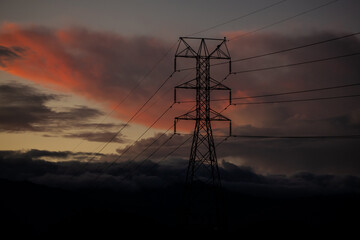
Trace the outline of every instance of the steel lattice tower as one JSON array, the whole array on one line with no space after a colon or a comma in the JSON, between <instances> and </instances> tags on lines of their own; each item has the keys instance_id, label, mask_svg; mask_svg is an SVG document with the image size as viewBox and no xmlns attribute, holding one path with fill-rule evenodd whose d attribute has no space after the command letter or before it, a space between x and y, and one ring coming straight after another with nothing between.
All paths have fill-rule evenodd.
<instances>
[{"instance_id":1,"label":"steel lattice tower","mask_svg":"<svg viewBox=\"0 0 360 240\"><path fill-rule=\"evenodd\" d=\"M201 38L187 37L180 37L180 39L175 56L175 72L176 66L177 58L191 58L196 60L196 76L195 78L175 87L174 92L174 100L176 103L176 90L180 88L196 90L196 108L193 110L175 118L174 123L174 130L176 133L176 123L180 120L196 120L195 124L189 162L186 177L183 199L183 204L180 223L187 226L199 226L210 227L216 229L223 228L225 223L225 213L220 175L218 165L211 123L213 121L228 121L230 125L230 135L231 133L231 121L227 118L214 110L210 106L210 95L213 90L225 90L229 91L229 100L231 103L231 90L220 82L211 77L210 72L210 60L215 59L222 60L229 60L229 71L231 71L231 58L226 43L226 39ZM208 48L211 44L212 47Z\"/></svg>"}]
</instances>

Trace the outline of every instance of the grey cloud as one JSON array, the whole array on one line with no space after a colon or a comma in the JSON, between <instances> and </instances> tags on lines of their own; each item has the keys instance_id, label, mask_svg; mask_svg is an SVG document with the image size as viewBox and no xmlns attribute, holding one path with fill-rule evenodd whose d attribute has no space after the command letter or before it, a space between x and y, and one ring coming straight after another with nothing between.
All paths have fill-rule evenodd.
<instances>
[{"instance_id":1,"label":"grey cloud","mask_svg":"<svg viewBox=\"0 0 360 240\"><path fill-rule=\"evenodd\" d=\"M67 188L87 188L95 186L113 189L137 191L145 189L153 189L165 188L172 185L182 185L185 179L186 165L186 161L173 159L170 161L159 163L152 161L146 161L139 168L135 168L139 164L132 162L121 162L113 164L109 169L109 162L96 162L90 163L73 161L61 162L49 162L41 160L40 156L57 155L61 152L33 151L23 153L7 151L0 152L0 177L12 180L24 180L46 185ZM360 193L359 185L360 181L359 177L347 175L341 176L326 174L315 174L307 172L302 172L288 176L282 175L264 175L255 173L250 167L244 167L236 165L226 161L221 161L220 166L220 171L225 189L246 194L267 196L289 194L301 196L307 194ZM65 155L74 156L81 153L74 153L66 152Z\"/></svg>"},{"instance_id":2,"label":"grey cloud","mask_svg":"<svg viewBox=\"0 0 360 240\"><path fill-rule=\"evenodd\" d=\"M3 46L0 46L0 66L2 67L6 67L6 66L5 62L10 61L15 58L19 58L21 54L24 50L22 48L18 47L11 47L11 48Z\"/></svg>"},{"instance_id":3,"label":"grey cloud","mask_svg":"<svg viewBox=\"0 0 360 240\"><path fill-rule=\"evenodd\" d=\"M101 142L107 142L111 140L113 140L111 142L121 143L125 143L127 140L121 136L123 135L121 134L117 134L117 132L98 132L94 131L92 132L86 132L67 134L63 135L64 137L73 138L79 138L84 139L88 141Z\"/></svg>"},{"instance_id":4,"label":"grey cloud","mask_svg":"<svg viewBox=\"0 0 360 240\"><path fill-rule=\"evenodd\" d=\"M110 129L124 125L118 124L103 123L97 124L92 123L89 121L104 114L97 109L84 106L78 106L63 108L60 111L52 108L47 105L50 101L58 101L65 97L59 95L43 93L36 89L30 86L17 83L1 84L0 87L0 129L10 132L27 131L34 131L61 132L65 130L94 128L96 126L99 130ZM100 134L104 135L109 134L106 132Z\"/></svg>"},{"instance_id":5,"label":"grey cloud","mask_svg":"<svg viewBox=\"0 0 360 240\"><path fill-rule=\"evenodd\" d=\"M221 158L228 159L238 164L250 166L258 172L276 174L293 174L300 171L305 171L320 174L324 174L329 173L339 175L353 174L360 175L360 165L358 160L360 156L358 148L358 139L248 139L229 139L226 144L221 145L218 149L218 154Z\"/></svg>"},{"instance_id":6,"label":"grey cloud","mask_svg":"<svg viewBox=\"0 0 360 240\"><path fill-rule=\"evenodd\" d=\"M149 157L152 158L149 160L154 160L162 159L166 156L171 152L172 152L171 158L175 158L179 157L182 158L187 157L190 153L191 139L184 143L190 136L178 135L166 134L161 137L160 138L161 132L153 137L145 138L138 141L139 142L132 143L125 147L116 151L121 155L125 150L124 158L132 159L145 149L148 149L136 160L140 161ZM130 147L129 151L126 149ZM183 145L180 147L178 146Z\"/></svg>"},{"instance_id":7,"label":"grey cloud","mask_svg":"<svg viewBox=\"0 0 360 240\"><path fill-rule=\"evenodd\" d=\"M223 159L227 162L231 162L238 166L248 166L254 169L256 173L267 174L284 174L289 176L298 172L310 172L315 174L354 175L360 175L360 163L358 160L360 156L360 152L358 146L359 139L265 139L237 138L231 137L217 146L217 156L220 163ZM313 121L309 121L306 126L301 125L292 127L287 131L277 127L269 128L260 128L249 125L236 127L233 130L233 134L255 136L290 136L297 135L301 136L341 134L354 134L355 128L351 124L347 127L349 123L348 118L344 117L339 119ZM180 159L186 163L189 158L192 138L169 157L164 159L170 153L174 150L187 139L190 135L176 135L169 141L163 145L164 142L172 136L169 134L160 138L158 142L153 143L158 136L144 139L134 144L128 152L124 155L122 159L134 159L134 157L148 147L146 151L135 160L140 161L149 158L154 161L158 161L167 162L173 159ZM225 139L223 137L215 137L215 143L216 145ZM329 132L335 125L342 125L337 127L338 131ZM216 135L227 135L227 129L222 132L216 133ZM123 149L119 150L120 155L127 146ZM316 131L310 130L315 127Z\"/></svg>"},{"instance_id":8,"label":"grey cloud","mask_svg":"<svg viewBox=\"0 0 360 240\"><path fill-rule=\"evenodd\" d=\"M58 97L54 95L39 93L34 89L28 86L13 83L6 85L0 85L0 129L7 131L14 131L29 130L34 131L38 130L37 124L45 123L49 115L53 114L53 111L45 105L47 101L58 99Z\"/></svg>"}]
</instances>

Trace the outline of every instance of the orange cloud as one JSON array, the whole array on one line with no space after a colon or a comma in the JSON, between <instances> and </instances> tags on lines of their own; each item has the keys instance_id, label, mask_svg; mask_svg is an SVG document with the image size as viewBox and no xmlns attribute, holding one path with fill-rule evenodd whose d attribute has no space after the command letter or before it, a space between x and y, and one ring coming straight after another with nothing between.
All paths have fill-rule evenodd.
<instances>
[{"instance_id":1,"label":"orange cloud","mask_svg":"<svg viewBox=\"0 0 360 240\"><path fill-rule=\"evenodd\" d=\"M119 104L130 91L138 85L142 78L152 67L157 59L161 58L169 46L158 40L144 37L128 38L115 34L104 32L95 32L81 28L63 29L57 30L36 26L21 26L14 24L2 24L0 31L0 46L13 47L24 49L20 57L6 62L0 69L9 73L55 89L76 94L102 103L109 108L113 108ZM132 94L122 105L116 108L116 116L126 121L148 98L173 69L167 65L161 64ZM146 124L153 121L159 112L153 113L146 111L136 121ZM162 100L157 106L158 110L165 109L167 104Z\"/></svg>"},{"instance_id":2,"label":"orange cloud","mask_svg":"<svg viewBox=\"0 0 360 240\"><path fill-rule=\"evenodd\" d=\"M70 92L104 104L107 108L112 109L117 106L115 116L126 121L143 105L173 70L173 53L169 54L148 76L147 74L164 55L172 44L150 37L126 37L116 33L92 31L84 28L54 29L36 26L21 26L14 24L3 24L0 29L0 46L11 49L23 49L15 54L21 56L1 59L0 69L40 84L66 92ZM332 85L338 85L340 80L345 80L342 84L351 83L358 77L359 71L356 59L344 59L316 64L302 65L297 67L232 75L223 83L233 89L233 96L249 96L315 88ZM336 33L318 33L310 35L292 37L271 33L252 34L236 38L246 32L239 31L226 34L230 40L228 46L233 60L235 60L288 48L334 37ZM318 104L304 104L293 109L290 105L254 105L241 108L229 108L224 114L238 123L264 126L277 124L281 126L301 112L304 116L311 116L314 111L322 118L337 116L326 112L324 107ZM244 61L233 61L232 71L248 70L333 56L358 51L358 38L348 38L332 44L323 45ZM154 98L134 121L149 126L173 102L173 87L178 84L173 78ZM156 127L168 128L173 121L173 117L186 113L192 104L176 105ZM215 110L220 111L228 105L226 101L212 103ZM339 104L337 112L342 113L345 108ZM130 91L133 93L123 101ZM180 80L176 73L175 80ZM189 80L195 76L188 76ZM182 99L187 99L185 94ZM212 68L216 72L218 68Z\"/></svg>"}]
</instances>

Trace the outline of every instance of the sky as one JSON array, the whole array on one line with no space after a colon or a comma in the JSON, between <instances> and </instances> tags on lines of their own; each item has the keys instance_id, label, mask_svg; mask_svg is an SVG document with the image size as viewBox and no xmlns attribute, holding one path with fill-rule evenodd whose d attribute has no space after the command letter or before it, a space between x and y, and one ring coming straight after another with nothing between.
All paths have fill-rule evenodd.
<instances>
[{"instance_id":1,"label":"sky","mask_svg":"<svg viewBox=\"0 0 360 240\"><path fill-rule=\"evenodd\" d=\"M178 37L185 36L228 38L227 45L232 59L236 60L335 38L358 32L360 2L353 0L329 1L325 0L251 1L90 1L40 1L0 0L0 148L2 159L27 156L32 160L41 160L53 162L76 161L122 162L133 160L140 163L148 158L152 161L186 162L190 153L191 140L187 142L167 158L163 159L187 138L193 127L193 123L180 121L178 128L184 135L175 135L165 144L166 138L171 138L173 119L189 110L193 103L173 104L173 87L194 77L195 71L173 72L173 61ZM360 52L359 34L330 42L250 60L233 62L231 71L240 73L230 75L224 82L231 90L235 98L349 85L359 83L359 55L331 58ZM301 172L336 175L360 175L358 139L247 139L229 138L217 148L219 163L246 167L259 174L273 174L292 175ZM327 100L289 103L241 104L227 107L227 101L212 101L212 107L232 120L232 134L237 135L304 136L352 135L360 134L360 109L358 96ZM256 99L232 100L236 103L249 103L355 95L359 94L360 85L326 90ZM213 124L215 141L220 143L228 133L227 125ZM320 59L327 60L290 67L257 71L252 70ZM227 66L212 66L212 72L219 81L226 76ZM191 90L180 90L177 95L182 101L194 99ZM194 63L181 59L178 66L189 67ZM212 98L226 98L226 93L215 93ZM164 111L168 111L156 124L151 125ZM157 92L158 87L171 75L169 81ZM139 115L132 117L141 108Z\"/></svg>"},{"instance_id":2,"label":"sky","mask_svg":"<svg viewBox=\"0 0 360 240\"><path fill-rule=\"evenodd\" d=\"M174 118L189 112L194 106L195 90L177 88L174 104L174 88L197 77L193 59L177 58L174 72L174 60L180 37L217 38L224 39L232 61L230 74L227 61L211 59L210 76L231 89L232 105L228 103L229 91L211 91L211 108L231 120L232 137L227 123L211 122L223 193L224 207L229 233L274 236L294 233L314 236L313 230L323 237L338 232L342 237L355 231L360 209L360 137L360 0L182 0L128 0L76 0L0 0L0 174L1 204L0 227L3 233L40 237L97 236L101 237L146 232L150 235L188 234L178 222L186 199L184 189L195 121L178 121L174 132ZM194 219L215 220L218 216L204 186L192 196L195 203ZM208 171L198 168L197 179L209 179ZM199 41L186 39L193 48L198 47ZM217 45L206 39L210 51Z\"/></svg>"}]
</instances>

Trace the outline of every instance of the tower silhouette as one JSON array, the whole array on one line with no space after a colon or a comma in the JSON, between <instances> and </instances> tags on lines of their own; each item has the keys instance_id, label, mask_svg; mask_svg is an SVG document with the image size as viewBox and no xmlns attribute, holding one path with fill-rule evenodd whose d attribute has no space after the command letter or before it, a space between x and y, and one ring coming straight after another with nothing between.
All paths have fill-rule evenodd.
<instances>
[{"instance_id":1,"label":"tower silhouette","mask_svg":"<svg viewBox=\"0 0 360 240\"><path fill-rule=\"evenodd\" d=\"M196 60L196 77L175 87L174 92L174 100L176 103L176 89L192 89L196 90L196 105L195 109L175 118L174 123L174 130L176 133L176 123L180 120L195 120L195 124L189 161L187 170L180 216L180 223L184 226L190 228L201 228L222 229L226 226L225 207L219 170L211 123L213 121L227 121L230 125L230 135L231 133L231 120L212 109L210 105L211 99L211 92L214 90L225 90L229 91L229 100L231 104L231 89L227 87L220 82L211 77L210 70L210 60L229 60L229 71L231 71L231 58L226 43L226 39L185 37L181 37L176 52L174 62L175 71L177 71L177 58L188 58Z\"/></svg>"}]
</instances>

